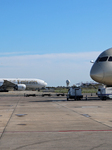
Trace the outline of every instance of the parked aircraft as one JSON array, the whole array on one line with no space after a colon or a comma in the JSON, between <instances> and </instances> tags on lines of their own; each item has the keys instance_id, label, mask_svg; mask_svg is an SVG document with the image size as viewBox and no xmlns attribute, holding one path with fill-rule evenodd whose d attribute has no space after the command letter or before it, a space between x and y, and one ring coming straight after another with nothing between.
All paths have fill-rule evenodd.
<instances>
[{"instance_id":1,"label":"parked aircraft","mask_svg":"<svg viewBox=\"0 0 112 150\"><path fill-rule=\"evenodd\" d=\"M15 90L22 91L26 89L26 88L35 89L40 89L46 87L47 83L45 81L38 79L20 79L11 78L7 79L0 79L0 91L7 91L12 88Z\"/></svg>"},{"instance_id":2,"label":"parked aircraft","mask_svg":"<svg viewBox=\"0 0 112 150\"><path fill-rule=\"evenodd\" d=\"M97 82L104 84L108 86L112 86L112 48L111 48L109 49L108 49L102 52L98 57L94 63L91 69L90 74L91 78Z\"/></svg>"}]
</instances>

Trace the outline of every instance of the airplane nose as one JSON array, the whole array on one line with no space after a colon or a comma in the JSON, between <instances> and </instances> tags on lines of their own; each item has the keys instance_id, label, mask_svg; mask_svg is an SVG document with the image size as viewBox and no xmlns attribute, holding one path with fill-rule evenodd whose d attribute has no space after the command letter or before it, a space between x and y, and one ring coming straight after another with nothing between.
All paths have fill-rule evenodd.
<instances>
[{"instance_id":1,"label":"airplane nose","mask_svg":"<svg viewBox=\"0 0 112 150\"><path fill-rule=\"evenodd\" d=\"M97 82L101 82L103 78L103 70L100 65L101 64L96 63L98 64L95 63L92 67L90 73L91 78Z\"/></svg>"},{"instance_id":2,"label":"airplane nose","mask_svg":"<svg viewBox=\"0 0 112 150\"><path fill-rule=\"evenodd\" d=\"M48 83L44 82L45 87L48 85L46 84Z\"/></svg>"}]
</instances>

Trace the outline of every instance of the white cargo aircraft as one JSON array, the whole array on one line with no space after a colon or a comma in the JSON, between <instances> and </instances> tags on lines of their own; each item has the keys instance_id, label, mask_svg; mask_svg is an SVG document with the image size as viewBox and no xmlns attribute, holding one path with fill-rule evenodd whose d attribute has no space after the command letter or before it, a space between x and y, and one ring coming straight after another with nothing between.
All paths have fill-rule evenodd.
<instances>
[{"instance_id":1,"label":"white cargo aircraft","mask_svg":"<svg viewBox=\"0 0 112 150\"><path fill-rule=\"evenodd\" d=\"M112 87L112 48L110 48L106 50L101 53L96 60L93 65L91 69L90 74L91 78L95 81L106 85L107 86L108 86Z\"/></svg>"},{"instance_id":2,"label":"white cargo aircraft","mask_svg":"<svg viewBox=\"0 0 112 150\"><path fill-rule=\"evenodd\" d=\"M26 89L26 88L35 89L39 89L44 88L48 85L47 84L45 81L38 79L14 79L16 78L2 79L0 77L0 92L5 91L7 91L12 88L15 90L22 91Z\"/></svg>"}]
</instances>

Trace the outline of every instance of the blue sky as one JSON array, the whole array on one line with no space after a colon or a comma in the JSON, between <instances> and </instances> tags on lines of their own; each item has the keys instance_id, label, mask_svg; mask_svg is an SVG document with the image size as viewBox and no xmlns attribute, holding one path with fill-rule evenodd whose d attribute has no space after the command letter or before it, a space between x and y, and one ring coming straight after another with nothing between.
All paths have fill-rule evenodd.
<instances>
[{"instance_id":1,"label":"blue sky","mask_svg":"<svg viewBox=\"0 0 112 150\"><path fill-rule=\"evenodd\" d=\"M70 79L72 84L82 81L90 81L89 73L91 66L89 62L90 59L96 59L97 55L102 51L111 47L112 19L111 20L112 8L112 0L78 0L30 0L0 0L0 45L1 73L0 77L33 77L38 78L45 79L49 86L65 85L65 79ZM31 67L31 71L29 71L29 67ZM85 67L86 71L83 70Z\"/></svg>"}]
</instances>

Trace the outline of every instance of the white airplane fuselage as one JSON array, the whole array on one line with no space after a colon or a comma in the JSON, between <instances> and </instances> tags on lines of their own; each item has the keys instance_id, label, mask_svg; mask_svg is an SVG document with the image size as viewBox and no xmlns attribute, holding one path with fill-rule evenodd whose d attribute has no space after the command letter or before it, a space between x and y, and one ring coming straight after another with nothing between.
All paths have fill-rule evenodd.
<instances>
[{"instance_id":1,"label":"white airplane fuselage","mask_svg":"<svg viewBox=\"0 0 112 150\"><path fill-rule=\"evenodd\" d=\"M27 79L23 78L25 79L17 78L19 79L13 78L7 78L1 79L0 77L0 88L7 89L7 88L11 88L11 87L17 90L25 90L27 88L34 89L38 89L45 88L47 84L45 81L38 79Z\"/></svg>"},{"instance_id":2,"label":"white airplane fuselage","mask_svg":"<svg viewBox=\"0 0 112 150\"><path fill-rule=\"evenodd\" d=\"M90 75L93 80L100 83L104 84L108 86L112 86L112 48L111 48L109 49L108 49L101 53L96 60L93 65L90 72Z\"/></svg>"}]
</instances>

